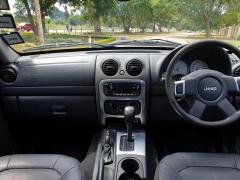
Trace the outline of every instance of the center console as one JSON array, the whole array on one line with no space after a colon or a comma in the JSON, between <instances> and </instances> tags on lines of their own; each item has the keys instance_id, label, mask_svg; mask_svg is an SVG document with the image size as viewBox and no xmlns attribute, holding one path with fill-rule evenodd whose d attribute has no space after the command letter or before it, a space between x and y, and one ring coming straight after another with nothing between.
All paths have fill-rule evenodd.
<instances>
[{"instance_id":1,"label":"center console","mask_svg":"<svg viewBox=\"0 0 240 180\"><path fill-rule=\"evenodd\" d=\"M147 165L146 158L147 154L146 147L146 136L145 131L135 130L133 131L132 136L133 140L132 140L130 148L126 148L127 145L125 141L122 141L127 135L125 131L118 130L114 129L107 129L102 132L101 140L100 140L98 145L97 152L92 180L146 180L148 176L147 171Z\"/></svg>"},{"instance_id":2,"label":"center console","mask_svg":"<svg viewBox=\"0 0 240 180\"><path fill-rule=\"evenodd\" d=\"M122 139L126 136L126 132L117 132L116 137L116 168L115 179L117 180L128 179L139 180L147 179L146 155L146 135L144 131L134 131L132 135L133 136L133 140L132 144L131 149L125 147L123 148L124 145Z\"/></svg>"},{"instance_id":3,"label":"center console","mask_svg":"<svg viewBox=\"0 0 240 180\"><path fill-rule=\"evenodd\" d=\"M95 162L96 173L92 180L125 180L129 179L136 180L144 180L147 178L146 155L146 131L137 129L137 127L145 125L147 121L147 113L150 82L150 61L148 55L137 54L117 54L107 55L103 54L98 56L96 63L95 83L96 89L96 99L100 124L108 128L104 134L102 140L99 144L98 149L98 155L99 159Z\"/></svg>"}]
</instances>

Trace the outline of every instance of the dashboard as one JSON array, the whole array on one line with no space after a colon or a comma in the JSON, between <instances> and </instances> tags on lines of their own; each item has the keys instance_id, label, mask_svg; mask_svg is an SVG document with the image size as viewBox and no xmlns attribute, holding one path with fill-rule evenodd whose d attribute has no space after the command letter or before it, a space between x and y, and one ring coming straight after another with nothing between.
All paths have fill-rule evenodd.
<instances>
[{"instance_id":1,"label":"dashboard","mask_svg":"<svg viewBox=\"0 0 240 180\"><path fill-rule=\"evenodd\" d=\"M178 52L179 48L172 50L156 50L146 49L142 50L134 49L109 50L82 52L70 52L23 56L18 59L16 63L8 65L0 69L1 101L5 114L14 120L24 119L46 121L54 119L71 120L81 121L85 123L99 123L103 125L122 122L123 114L123 107L127 105L132 105L136 107L137 111L137 123L145 124L149 121L158 122L170 122L181 121L181 117L174 111L169 103L165 92L164 79L164 74L172 57ZM240 70L240 60L230 53L226 52L223 49L209 48L193 51L182 58L176 65L172 73L174 80L178 80L182 77L192 72L202 69L213 69L229 75L234 74Z\"/></svg>"}]
</instances>

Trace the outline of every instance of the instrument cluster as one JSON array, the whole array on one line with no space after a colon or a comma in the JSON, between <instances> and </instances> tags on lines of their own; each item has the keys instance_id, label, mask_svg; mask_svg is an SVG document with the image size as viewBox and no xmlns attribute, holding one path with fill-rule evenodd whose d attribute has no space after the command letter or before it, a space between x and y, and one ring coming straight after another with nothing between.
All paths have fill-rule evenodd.
<instances>
[{"instance_id":1,"label":"instrument cluster","mask_svg":"<svg viewBox=\"0 0 240 180\"><path fill-rule=\"evenodd\" d=\"M190 73L200 70L205 69L209 69L209 68L208 64L204 61L200 59L197 59L195 60L190 63L189 64L182 60L179 60L175 66L172 73L173 75L173 79L175 80L179 80L184 76L185 76Z\"/></svg>"}]
</instances>

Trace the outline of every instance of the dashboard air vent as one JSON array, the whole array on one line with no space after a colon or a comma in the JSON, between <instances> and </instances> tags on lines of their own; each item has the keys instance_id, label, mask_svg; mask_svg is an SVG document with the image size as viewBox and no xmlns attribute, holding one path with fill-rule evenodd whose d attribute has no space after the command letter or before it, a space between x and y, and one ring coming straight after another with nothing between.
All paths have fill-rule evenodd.
<instances>
[{"instance_id":1,"label":"dashboard air vent","mask_svg":"<svg viewBox=\"0 0 240 180\"><path fill-rule=\"evenodd\" d=\"M132 76L139 76L137 75L141 74L142 70L142 63L138 60L134 59L130 61L127 63L126 69L129 75L130 74Z\"/></svg>"},{"instance_id":2,"label":"dashboard air vent","mask_svg":"<svg viewBox=\"0 0 240 180\"><path fill-rule=\"evenodd\" d=\"M111 60L107 60L103 63L102 68L105 75L110 76L114 76L118 71L118 64L115 60L109 59Z\"/></svg>"},{"instance_id":3,"label":"dashboard air vent","mask_svg":"<svg viewBox=\"0 0 240 180\"><path fill-rule=\"evenodd\" d=\"M4 69L0 70L0 77L1 81L7 84L10 84L14 82L17 78L17 72L12 68L8 67L6 68L2 68Z\"/></svg>"},{"instance_id":4,"label":"dashboard air vent","mask_svg":"<svg viewBox=\"0 0 240 180\"><path fill-rule=\"evenodd\" d=\"M240 65L239 67L235 69L234 75L237 77L240 77Z\"/></svg>"}]
</instances>

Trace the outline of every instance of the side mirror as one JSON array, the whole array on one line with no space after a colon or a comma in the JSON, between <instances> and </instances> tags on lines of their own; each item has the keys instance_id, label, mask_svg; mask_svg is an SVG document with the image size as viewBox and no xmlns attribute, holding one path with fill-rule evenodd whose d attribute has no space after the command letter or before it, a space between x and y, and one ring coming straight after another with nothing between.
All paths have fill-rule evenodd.
<instances>
[{"instance_id":1,"label":"side mirror","mask_svg":"<svg viewBox=\"0 0 240 180\"><path fill-rule=\"evenodd\" d=\"M10 8L8 0L1 0L0 3L0 10L10 10Z\"/></svg>"}]
</instances>

